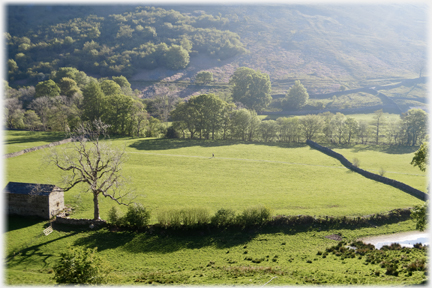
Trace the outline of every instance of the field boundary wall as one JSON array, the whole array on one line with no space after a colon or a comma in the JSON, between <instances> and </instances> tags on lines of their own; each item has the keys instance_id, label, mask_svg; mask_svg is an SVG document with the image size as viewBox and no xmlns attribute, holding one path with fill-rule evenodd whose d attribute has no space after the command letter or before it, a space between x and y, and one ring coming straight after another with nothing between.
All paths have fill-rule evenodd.
<instances>
[{"instance_id":1,"label":"field boundary wall","mask_svg":"<svg viewBox=\"0 0 432 288\"><path fill-rule=\"evenodd\" d=\"M389 185L405 192L421 200L426 201L428 197L427 194L421 191L401 182L376 174L367 171L355 166L342 155L334 151L329 148L322 146L311 140L307 140L306 143L311 147L327 155L337 159L347 168L353 171L358 173L367 178Z\"/></svg>"},{"instance_id":2,"label":"field boundary wall","mask_svg":"<svg viewBox=\"0 0 432 288\"><path fill-rule=\"evenodd\" d=\"M15 157L31 152L32 152L46 148L52 147L63 144L68 143L72 141L72 138L68 138L63 140L50 143L45 145L28 148L25 149L17 152L9 153L4 155L4 159Z\"/></svg>"},{"instance_id":3,"label":"field boundary wall","mask_svg":"<svg viewBox=\"0 0 432 288\"><path fill-rule=\"evenodd\" d=\"M107 224L106 221L102 220L82 219L76 219L72 218L62 217L57 216L55 222L55 223L59 224L63 224L77 226L89 226L92 224L96 227L104 226Z\"/></svg>"}]
</instances>

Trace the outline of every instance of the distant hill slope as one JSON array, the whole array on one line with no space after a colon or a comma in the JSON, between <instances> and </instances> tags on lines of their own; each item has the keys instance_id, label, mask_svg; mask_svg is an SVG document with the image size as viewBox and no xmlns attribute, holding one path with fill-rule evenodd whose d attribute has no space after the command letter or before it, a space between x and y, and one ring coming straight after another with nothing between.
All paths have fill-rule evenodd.
<instances>
[{"instance_id":1,"label":"distant hill slope","mask_svg":"<svg viewBox=\"0 0 432 288\"><path fill-rule=\"evenodd\" d=\"M138 87L148 86L147 81L192 81L197 72L204 70L213 72L216 82L227 83L230 76L237 67L246 66L269 74L272 81L273 94L285 93L295 80L300 79L310 93L317 94L337 91L343 85L351 89L363 86L388 84L403 78L418 78L421 68L424 76L426 72L425 66L427 55L427 31L426 27L427 11L426 4L409 4L375 5L279 5L169 5L159 6L167 10L173 9L185 14L200 11L215 16L219 15L231 19L226 28L240 36L240 40L249 53L221 60L204 55L192 55L188 67L175 71L159 68L152 70L139 70L130 78L132 83ZM93 13L105 17L114 11L134 11L135 6L124 6L94 7L86 11L81 8L69 9L68 19ZM23 6L16 8L9 6L8 10L10 15L9 27L32 11L31 7ZM51 24L62 21L61 16L50 14L45 22ZM45 23L39 18L29 18L27 25ZM15 33L22 33L25 29L21 26L21 30L15 29ZM44 14L39 6L38 15Z\"/></svg>"}]
</instances>

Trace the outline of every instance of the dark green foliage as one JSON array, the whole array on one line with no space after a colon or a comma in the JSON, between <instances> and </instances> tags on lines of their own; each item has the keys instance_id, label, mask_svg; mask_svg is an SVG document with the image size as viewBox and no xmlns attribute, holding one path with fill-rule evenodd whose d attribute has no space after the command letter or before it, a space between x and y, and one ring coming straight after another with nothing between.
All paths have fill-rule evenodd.
<instances>
[{"instance_id":1,"label":"dark green foliage","mask_svg":"<svg viewBox=\"0 0 432 288\"><path fill-rule=\"evenodd\" d=\"M165 137L169 139L174 139L179 138L179 134L173 126L169 126L171 127L168 127L166 132Z\"/></svg>"},{"instance_id":2,"label":"dark green foliage","mask_svg":"<svg viewBox=\"0 0 432 288\"><path fill-rule=\"evenodd\" d=\"M177 210L170 210L160 211L157 216L159 224L160 224L166 227L180 227L181 225L193 227L194 226L201 226L210 222L210 219L208 210L204 208L185 208Z\"/></svg>"},{"instance_id":3,"label":"dark green foliage","mask_svg":"<svg viewBox=\"0 0 432 288\"><path fill-rule=\"evenodd\" d=\"M164 59L164 66L169 69L175 70L182 69L186 68L189 63L189 59L190 59L188 51L186 50L182 47L177 45L173 45L166 51Z\"/></svg>"},{"instance_id":4,"label":"dark green foliage","mask_svg":"<svg viewBox=\"0 0 432 288\"><path fill-rule=\"evenodd\" d=\"M232 87L232 97L234 101L243 103L247 108L259 111L268 106L271 102L272 98L270 94L271 90L271 84L270 79L268 74L262 73L246 67L239 67L234 73L229 82Z\"/></svg>"},{"instance_id":5,"label":"dark green foliage","mask_svg":"<svg viewBox=\"0 0 432 288\"><path fill-rule=\"evenodd\" d=\"M242 214L238 215L237 216L237 223L244 226L257 225L263 224L265 222L270 220L271 218L271 212L269 208L262 206L257 206L255 207L251 207L244 210L243 210Z\"/></svg>"},{"instance_id":6,"label":"dark green foliage","mask_svg":"<svg viewBox=\"0 0 432 288\"><path fill-rule=\"evenodd\" d=\"M299 80L296 80L294 86L291 87L288 91L285 97L282 102L282 106L284 109L291 110L296 110L304 106L307 102L309 98L309 95L305 87L301 84Z\"/></svg>"},{"instance_id":7,"label":"dark green foliage","mask_svg":"<svg viewBox=\"0 0 432 288\"><path fill-rule=\"evenodd\" d=\"M104 112L104 105L106 97L102 90L100 86L96 81L92 81L87 85L83 91L83 120L93 121L101 118Z\"/></svg>"},{"instance_id":8,"label":"dark green foliage","mask_svg":"<svg viewBox=\"0 0 432 288\"><path fill-rule=\"evenodd\" d=\"M416 229L421 231L425 230L427 225L428 219L428 201L427 201L422 205L416 205L412 211L411 213L411 217L415 222L416 220Z\"/></svg>"},{"instance_id":9,"label":"dark green foliage","mask_svg":"<svg viewBox=\"0 0 432 288\"><path fill-rule=\"evenodd\" d=\"M206 84L213 81L213 73L208 71L203 71L198 73L197 74L195 79L195 83L198 84Z\"/></svg>"},{"instance_id":10,"label":"dark green foliage","mask_svg":"<svg viewBox=\"0 0 432 288\"><path fill-rule=\"evenodd\" d=\"M86 249L79 247L73 247L68 249L68 251L60 254L60 259L53 268L55 274L54 278L58 284L103 284L108 282L107 276L109 272L109 268L105 262L96 252L98 248L90 249Z\"/></svg>"},{"instance_id":11,"label":"dark green foliage","mask_svg":"<svg viewBox=\"0 0 432 288\"><path fill-rule=\"evenodd\" d=\"M109 210L108 215L108 221L109 223L114 225L119 226L123 224L124 224L124 218L121 216L119 211L117 207L114 206Z\"/></svg>"},{"instance_id":12,"label":"dark green foliage","mask_svg":"<svg viewBox=\"0 0 432 288\"><path fill-rule=\"evenodd\" d=\"M26 33L29 37L18 37L14 35L7 37L9 65L8 64L9 80L27 77L37 78L38 73L46 73L63 66L72 66L88 73L93 73L105 76L118 76L123 75L129 78L138 69L152 69L160 66L175 70L185 68L189 62L189 52L204 54L224 59L246 52L238 34L228 31L227 18L204 14L197 17L181 13L177 11L151 7L138 7L135 11L122 14L113 14L108 17L99 17L92 15L85 17L72 19L49 26L43 26L39 29ZM76 78L72 75L75 71L70 70L50 78L56 82L63 77L68 77L78 82ZM13 22L18 19L9 19Z\"/></svg>"},{"instance_id":13,"label":"dark green foliage","mask_svg":"<svg viewBox=\"0 0 432 288\"><path fill-rule=\"evenodd\" d=\"M211 222L213 225L220 226L224 226L232 224L236 223L235 222L235 213L233 210L229 209L224 209L222 208L217 211L213 217L211 217Z\"/></svg>"},{"instance_id":14,"label":"dark green foliage","mask_svg":"<svg viewBox=\"0 0 432 288\"><path fill-rule=\"evenodd\" d=\"M140 204L133 204L128 206L128 209L126 214L124 218L126 225L133 226L139 228L145 227L148 223L150 219L150 212L144 207Z\"/></svg>"},{"instance_id":15,"label":"dark green foliage","mask_svg":"<svg viewBox=\"0 0 432 288\"><path fill-rule=\"evenodd\" d=\"M48 80L46 81L40 82L35 86L36 92L35 97L49 96L50 97L56 96L60 95L60 89L58 85L52 80Z\"/></svg>"},{"instance_id":16,"label":"dark green foliage","mask_svg":"<svg viewBox=\"0 0 432 288\"><path fill-rule=\"evenodd\" d=\"M427 167L428 163L428 142L424 142L420 147L415 153L411 163L414 167L419 167L419 168L421 171L425 171Z\"/></svg>"}]
</instances>

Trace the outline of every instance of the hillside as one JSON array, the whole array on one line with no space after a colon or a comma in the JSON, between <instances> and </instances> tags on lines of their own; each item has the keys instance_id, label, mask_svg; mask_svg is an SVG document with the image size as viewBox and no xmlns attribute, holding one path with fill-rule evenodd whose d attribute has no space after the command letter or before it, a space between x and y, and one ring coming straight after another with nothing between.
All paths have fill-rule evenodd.
<instances>
[{"instance_id":1,"label":"hillside","mask_svg":"<svg viewBox=\"0 0 432 288\"><path fill-rule=\"evenodd\" d=\"M203 87L189 86L189 90L184 90L193 79L197 72L204 70L213 72L215 80L219 84L227 83L230 76L237 67L246 66L269 74L272 82L272 94L284 94L294 81L299 78L311 94L335 92L343 85L351 89L372 84L377 85L389 84L404 78L417 78L422 68L422 75L427 74L424 65L427 53L426 34L426 24L427 10L425 5L418 4L369 5L226 5L222 6L204 5L193 5L161 6L165 10L174 10L191 19L193 15L210 15L218 19L226 19L220 30L238 34L240 41L249 53L239 53L232 57L223 59L204 53L190 53L190 64L184 69L174 70L158 67L154 69L135 69L129 78L134 88L145 89L143 97L149 97L167 89L166 85L155 84L153 81L176 82L175 88L172 84L170 90L184 97L193 93L227 90L224 85L215 87ZM31 6L8 6L9 27L15 27L16 21L27 19L12 31L17 34L26 35L26 29L35 25L54 25L78 17L84 18L90 14L105 17L125 11L135 11L136 6L91 6L87 9L77 6L70 6L66 18L59 18L53 9L62 9L58 7ZM34 15L49 14L44 20Z\"/></svg>"}]
</instances>

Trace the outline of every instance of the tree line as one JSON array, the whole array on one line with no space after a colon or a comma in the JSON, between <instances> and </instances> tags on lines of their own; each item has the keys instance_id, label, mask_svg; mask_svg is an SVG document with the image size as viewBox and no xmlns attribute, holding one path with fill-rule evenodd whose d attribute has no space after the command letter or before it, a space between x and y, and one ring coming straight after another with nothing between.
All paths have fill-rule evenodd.
<instances>
[{"instance_id":1,"label":"tree line","mask_svg":"<svg viewBox=\"0 0 432 288\"><path fill-rule=\"evenodd\" d=\"M7 86L6 93L5 126L9 128L52 131L70 131L83 122L100 119L105 123L110 125L110 134L143 137L156 137L160 136L205 139L231 139L247 141L282 142L303 142L309 139L315 141L339 144L363 143L386 143L396 145L419 145L427 136L427 113L420 109L412 109L402 114L398 120L387 120L382 110L376 111L370 121L358 120L340 113L333 114L329 112L298 117L281 117L275 120L262 120L257 113L271 102L271 83L268 75L246 67L237 68L230 80L232 100L225 101L215 94L204 94L183 99L170 95L162 95L149 99L140 99L138 90L132 91L131 86L125 76L115 76L96 79L73 67L64 67L50 73L50 79L39 82L36 86L14 89ZM308 98L307 91L299 81L295 81L283 100L293 106L304 105ZM200 82L211 81L211 73L201 71L197 77ZM168 127L168 121L172 121L172 126Z\"/></svg>"},{"instance_id":2,"label":"tree line","mask_svg":"<svg viewBox=\"0 0 432 288\"><path fill-rule=\"evenodd\" d=\"M237 107L234 103L227 103L214 94L204 94L192 97L188 100L178 104L171 114L173 122L172 126L176 133L172 133L173 137L204 139L229 139L247 141L280 142L303 142L307 140L338 144L351 144L355 142L363 144L380 144L407 145L416 146L426 139L427 133L427 113L420 109L412 109L400 115L400 120L387 120L382 110L375 111L371 120L358 120L340 113L325 112L320 114L291 117L281 117L274 120L262 120L255 111Z\"/></svg>"}]
</instances>

